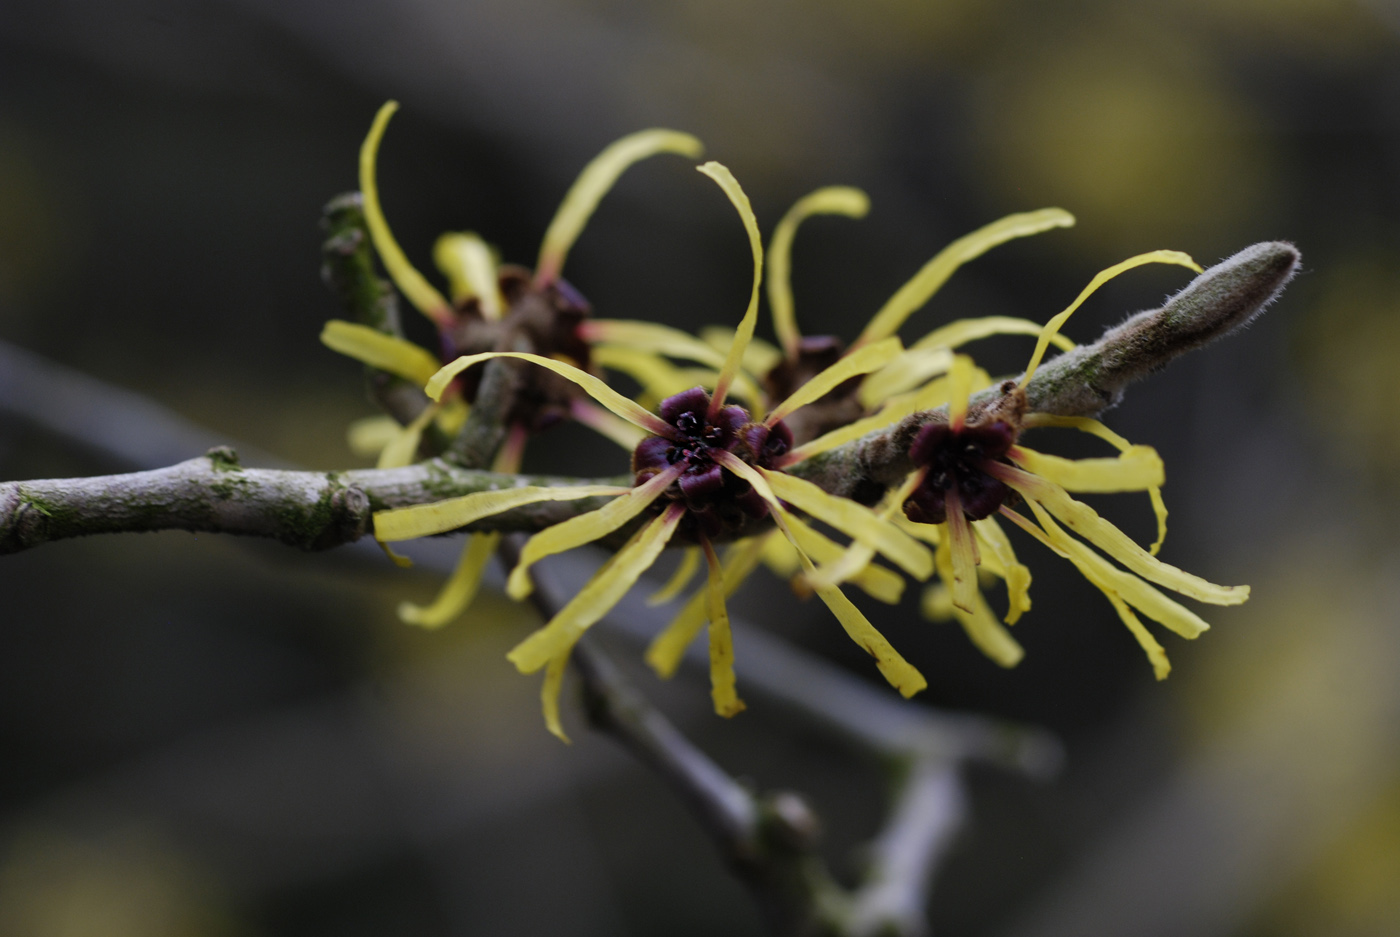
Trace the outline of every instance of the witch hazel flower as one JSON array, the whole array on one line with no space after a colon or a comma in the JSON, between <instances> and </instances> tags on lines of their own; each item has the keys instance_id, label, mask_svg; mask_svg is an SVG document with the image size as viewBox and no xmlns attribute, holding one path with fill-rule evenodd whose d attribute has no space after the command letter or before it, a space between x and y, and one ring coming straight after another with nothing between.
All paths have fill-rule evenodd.
<instances>
[{"instance_id":1,"label":"witch hazel flower","mask_svg":"<svg viewBox=\"0 0 1400 937\"><path fill-rule=\"evenodd\" d=\"M328 347L422 387L447 362L465 355L525 346L537 355L565 361L587 371L592 365L589 341L579 331L592 312L588 302L561 275L567 255L604 195L629 166L652 155L671 153L697 158L703 149L696 137L669 130L644 130L615 141L586 166L565 197L544 236L535 269L501 263L495 250L475 232L444 233L434 245L433 260L446 279L450 301L413 265L395 239L381 206L376 176L378 152L387 124L399 106L392 100L379 109L360 152L359 175L366 225L376 251L395 286L437 329L440 348L434 353L406 340L358 323L331 319L320 336ZM518 472L527 437L566 419L578 420L629 449L641 438L634 427L591 402L573 383L550 372L534 370L514 395L506 421L510 428L492 467L498 472ZM481 368L450 383L417 417L401 428L389 417L371 418L352 427L352 440L379 447L378 468L408 465L417 458L423 433L434 421L450 436L462 426L479 389ZM498 545L498 534L470 535L455 570L430 605L401 604L398 615L407 622L435 628L459 617L474 597L486 565Z\"/></svg>"},{"instance_id":2,"label":"witch hazel flower","mask_svg":"<svg viewBox=\"0 0 1400 937\"><path fill-rule=\"evenodd\" d=\"M749 306L715 376L713 392L697 386L666 398L655 413L615 391L597 377L561 361L521 352L487 352L458 358L439 370L425 386L435 400L467 369L496 357L528 361L572 382L602 406L647 434L632 451L633 486L525 486L477 493L440 502L375 513L375 536L385 543L456 530L490 516L531 503L612 496L605 505L540 531L526 542L507 580L507 593L520 600L532 591L529 569L543 558L616 534L631 525L636 532L567 604L507 655L522 673L545 672L542 699L547 728L563 739L557 700L565 667L577 640L612 608L672 541L694 543L706 561L705 617L671 625L652 648L683 649L708 619L713 703L718 714L730 717L744 708L736 688L731 634L725 603L736 568L721 561L714 546L722 537L742 537L750 525L771 522L790 540L806 570L817 569L808 551L816 533L794 513L798 511L829 525L921 580L933 573L933 553L889 519L779 469L779 462L789 462L791 437L784 419L848 380L887 365L903 348L893 336L847 356L759 416L728 400L756 324L764 257L757 224L746 195L727 168L713 161L698 168L722 188L743 221L755 261ZM927 684L834 584L815 589L853 639L876 658L877 668L907 697ZM840 553L834 543L826 555Z\"/></svg>"},{"instance_id":3,"label":"witch hazel flower","mask_svg":"<svg viewBox=\"0 0 1400 937\"><path fill-rule=\"evenodd\" d=\"M1171 671L1165 651L1139 619L1140 612L1181 636L1194 639L1209 627L1199 615L1164 594L1158 586L1208 604L1233 605L1248 600L1248 586L1218 586L1155 558L1165 536L1166 510L1159 492L1165 476L1162 461L1151 447L1132 445L1094 419L1027 412L1026 389L1059 327L1101 284L1130 268L1155 261L1201 270L1186 254L1158 250L1122 262L1098 274L1068 308L1045 324L1022 379L1002 382L970 402L976 374L970 359L956 355L947 379L950 400L945 410L925 414L907 449L908 460L915 468L895 494L882 502L882 516L893 516L905 530L936 547L935 566L947 590L930 590L925 605L956 618L981 650L1002 666L1012 666L1024 656L1021 648L992 613L978 585L978 569L990 569L1006 581L1008 597L1006 624L1014 624L1030 607L1030 573L1016 558L1009 540L994 518L998 514L1071 562L1101 591L1148 656L1158 680ZM1148 492L1158 521L1158 540L1146 550L1070 493ZM1118 457L1070 460L1032 450L1019 442L1023 431L1038 427L1069 427L1098 436L1119 450ZM866 558L855 546L842 559L816 574L827 582L840 582L848 570ZM1032 517L1016 510L1023 503Z\"/></svg>"}]
</instances>

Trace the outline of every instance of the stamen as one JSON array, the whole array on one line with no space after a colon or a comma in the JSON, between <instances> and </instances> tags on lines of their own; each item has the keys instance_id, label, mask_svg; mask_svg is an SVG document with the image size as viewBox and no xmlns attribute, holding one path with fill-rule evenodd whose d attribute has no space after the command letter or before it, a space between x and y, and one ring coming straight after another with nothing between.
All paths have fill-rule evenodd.
<instances>
[{"instance_id":1,"label":"stamen","mask_svg":"<svg viewBox=\"0 0 1400 937\"><path fill-rule=\"evenodd\" d=\"M721 370L709 408L709 415L712 419L724 404L729 388L741 366L745 351L753 335L757 319L758 300L763 264L763 250L756 219L747 196L728 168L718 162L710 161L699 167L699 171L713 179L721 188L739 213L749 238L754 266L754 273L750 299L746 312L737 329Z\"/></svg>"},{"instance_id":2,"label":"stamen","mask_svg":"<svg viewBox=\"0 0 1400 937\"><path fill-rule=\"evenodd\" d=\"M768 250L767 294L776 334L788 360L796 362L801 335L796 324L790 278L791 248L797 229L803 221L815 214L839 214L854 218L862 218L869 211L869 198L863 191L849 187L826 187L804 196L791 207L775 228Z\"/></svg>"},{"instance_id":3,"label":"stamen","mask_svg":"<svg viewBox=\"0 0 1400 937\"><path fill-rule=\"evenodd\" d=\"M1039 233L1058 227L1068 227L1074 224L1073 216L1057 207L1032 212L1010 215L960 238L942 250L892 296L870 321L853 347L857 347L893 335L914 311L922 307L959 267L1006 241Z\"/></svg>"},{"instance_id":4,"label":"stamen","mask_svg":"<svg viewBox=\"0 0 1400 937\"><path fill-rule=\"evenodd\" d=\"M665 129L652 129L628 135L609 145L586 166L565 196L547 230L542 242L535 275L535 286L540 287L548 286L558 279L568 253L604 195L612 188L622 173L636 162L661 153L675 153L692 159L699 158L704 149L702 143L691 135Z\"/></svg>"},{"instance_id":5,"label":"stamen","mask_svg":"<svg viewBox=\"0 0 1400 937\"><path fill-rule=\"evenodd\" d=\"M1098 273L1082 291L1071 305L1048 321L1043 328L1035 349L1019 386L1026 387L1039 365L1052 337L1079 306L1102 285L1127 270L1149 263L1177 264L1202 273L1202 268L1188 255L1182 252L1169 250L1158 250L1132 257Z\"/></svg>"},{"instance_id":6,"label":"stamen","mask_svg":"<svg viewBox=\"0 0 1400 937\"><path fill-rule=\"evenodd\" d=\"M446 300L411 264L393 236L381 207L377 189L376 172L377 154L387 123L398 108L398 102L390 100L381 107L361 148L359 160L359 181L363 199L365 221L375 248L389 276L412 304L440 327L447 325L453 316Z\"/></svg>"}]
</instances>

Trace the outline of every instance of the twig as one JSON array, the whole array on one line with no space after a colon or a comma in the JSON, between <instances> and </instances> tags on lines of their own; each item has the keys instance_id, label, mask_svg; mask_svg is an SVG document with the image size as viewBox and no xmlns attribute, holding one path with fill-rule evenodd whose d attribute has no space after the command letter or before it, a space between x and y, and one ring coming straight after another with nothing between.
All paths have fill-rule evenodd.
<instances>
[{"instance_id":1,"label":"twig","mask_svg":"<svg viewBox=\"0 0 1400 937\"><path fill-rule=\"evenodd\" d=\"M265 479L235 465L222 474L172 467L183 484L178 500L141 506L166 493L165 480L148 476L109 476L100 483L112 489L110 499L96 498L95 480L57 480L0 484L0 547L11 552L63 537L126 530L184 529L234 532L272 537L312 548L324 548L359 537L371 528L366 517L305 530L302 519L322 517L327 487L362 490L368 510L435 501L472 492L521 484L522 477L468 471L444 459L431 459L416 465L377 474L373 472L304 473L303 479ZM1299 254L1290 244L1272 242L1253 246L1207 271L1160 309L1137 314L1096 342L1050 361L1035 374L1026 391L1037 410L1065 415L1091 415L1116 402L1127 384L1162 366L1178 355L1221 336L1246 323L1276 296L1296 270ZM907 454L909 441L929 415L919 413L888 430L882 430L793 466L790 471L837 495L852 496L863 488L893 485L913 469ZM471 530L539 529L598 506L596 501L574 501L482 519ZM91 510L110 508L114 498L130 508L111 517L90 518ZM544 484L578 484L582 480L557 478ZM297 518L289 537L288 517ZM234 526L219 527L227 518Z\"/></svg>"}]
</instances>

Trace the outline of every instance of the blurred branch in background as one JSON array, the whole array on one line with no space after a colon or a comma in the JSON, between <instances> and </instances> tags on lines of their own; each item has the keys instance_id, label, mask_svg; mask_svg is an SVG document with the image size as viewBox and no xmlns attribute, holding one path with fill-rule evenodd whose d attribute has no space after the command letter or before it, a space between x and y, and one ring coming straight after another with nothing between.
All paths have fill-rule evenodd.
<instances>
[{"instance_id":1,"label":"blurred branch in background","mask_svg":"<svg viewBox=\"0 0 1400 937\"><path fill-rule=\"evenodd\" d=\"M745 679L753 695L766 697L881 760L889 777L891 804L887 824L870 847L863 883L849 892L838 885L816 852L821 822L799 795L783 791L759 796L730 777L642 696L590 640L574 651L591 724L613 736L677 790L738 875L750 886L777 934L925 934L928 896L939 863L962 824L966 806L958 774L965 761L981 761L1044 780L1056 772L1061 759L1059 744L1044 732L984 717L946 715L900 701L839 669L739 621L744 653L753 673ZM75 386L101 400L106 432L82 442L104 455L103 439L124 440L110 455L135 466L153 462L126 440L139 439L159 455L208 442L210 434L158 405L0 343L0 409L67 440L90 420L86 399L61 393L60 387ZM580 561L559 557L534 574L538 585L531 599L547 619L576 591L582 572ZM636 600L619 605L606 621L615 630L644 644L666 620L667 609L646 608ZM707 653L692 646L685 659L696 668L707 668ZM204 461L228 460L227 447L215 447ZM508 566L519 544L508 538Z\"/></svg>"}]
</instances>

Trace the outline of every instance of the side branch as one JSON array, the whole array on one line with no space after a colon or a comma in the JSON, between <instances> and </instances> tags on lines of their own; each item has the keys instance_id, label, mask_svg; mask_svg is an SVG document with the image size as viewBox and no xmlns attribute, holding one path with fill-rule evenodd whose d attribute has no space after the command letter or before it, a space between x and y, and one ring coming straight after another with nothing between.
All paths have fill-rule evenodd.
<instances>
[{"instance_id":1,"label":"side branch","mask_svg":"<svg viewBox=\"0 0 1400 937\"><path fill-rule=\"evenodd\" d=\"M215 448L206 455L157 470L95 477L0 483L0 554L17 552L55 540L100 533L180 530L268 537L307 550L322 550L355 541L370 531L372 511L434 501L451 496L516 486L571 484L573 480L542 476L515 476L463 469L438 459L399 469L323 472L243 468L230 448ZM491 517L491 529L533 531L559 522L576 513L601 507L604 498L575 502L542 502Z\"/></svg>"}]
</instances>

